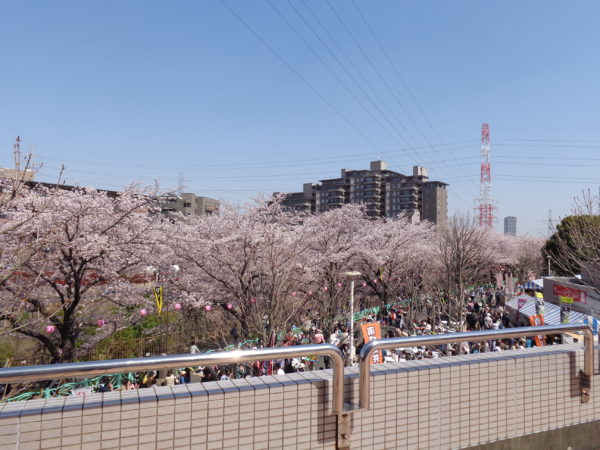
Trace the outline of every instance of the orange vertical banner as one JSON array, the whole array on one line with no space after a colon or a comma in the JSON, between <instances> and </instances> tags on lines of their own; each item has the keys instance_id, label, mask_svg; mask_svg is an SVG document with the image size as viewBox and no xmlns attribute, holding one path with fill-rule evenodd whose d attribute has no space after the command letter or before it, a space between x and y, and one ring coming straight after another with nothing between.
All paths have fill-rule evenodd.
<instances>
[{"instance_id":1,"label":"orange vertical banner","mask_svg":"<svg viewBox=\"0 0 600 450\"><path fill-rule=\"evenodd\" d=\"M544 316L542 315L532 315L534 316L529 316L530 325L533 326L540 326L545 324L544 321ZM543 335L539 335L534 337L537 346L542 346L545 344L545 340Z\"/></svg>"},{"instance_id":2,"label":"orange vertical banner","mask_svg":"<svg viewBox=\"0 0 600 450\"><path fill-rule=\"evenodd\" d=\"M364 342L367 343L373 340L381 339L381 329L379 323L365 323L361 325ZM382 352L379 350L372 353L371 358L370 364L379 364L384 363Z\"/></svg>"}]
</instances>

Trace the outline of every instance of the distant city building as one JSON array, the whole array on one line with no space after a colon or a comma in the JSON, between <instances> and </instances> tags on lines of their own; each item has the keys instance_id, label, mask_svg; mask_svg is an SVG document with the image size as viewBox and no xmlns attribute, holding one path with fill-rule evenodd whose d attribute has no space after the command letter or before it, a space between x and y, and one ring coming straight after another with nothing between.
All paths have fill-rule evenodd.
<instances>
[{"instance_id":1,"label":"distant city building","mask_svg":"<svg viewBox=\"0 0 600 450\"><path fill-rule=\"evenodd\" d=\"M179 194L172 194L163 196L160 200L161 213L168 214L171 212L180 212L186 215L219 215L219 201L211 198L196 195L192 193L183 193Z\"/></svg>"},{"instance_id":2,"label":"distant city building","mask_svg":"<svg viewBox=\"0 0 600 450\"><path fill-rule=\"evenodd\" d=\"M388 169L385 161L372 161L369 170L353 170L341 169L341 177L321 180L320 184L306 183L302 192L284 194L283 205L306 212L323 212L351 203L360 203L365 205L367 215L374 217L395 217L401 213L405 213L413 223L422 220L440 224L447 220L447 184L439 181L429 181L427 169L419 166L414 166L412 176L402 174Z\"/></svg>"},{"instance_id":3,"label":"distant city building","mask_svg":"<svg viewBox=\"0 0 600 450\"><path fill-rule=\"evenodd\" d=\"M198 196L192 193L183 193L178 195L175 194L165 195L159 198L159 206L162 213L167 215L171 212L180 212L186 215L219 215L219 201L208 197ZM70 190L80 189L80 186L76 186L36 181L33 180L33 171L20 172L13 169L6 169L0 168L0 178L13 179L18 176L28 187L33 188L39 187L56 188L63 190ZM97 190L101 192L106 192L109 197L116 197L119 193L118 191L99 189ZM140 213L148 210L145 208L139 211Z\"/></svg>"},{"instance_id":4,"label":"distant city building","mask_svg":"<svg viewBox=\"0 0 600 450\"><path fill-rule=\"evenodd\" d=\"M509 235L516 236L517 232L517 217L513 216L508 216L504 218L504 233L505 235Z\"/></svg>"},{"instance_id":5,"label":"distant city building","mask_svg":"<svg viewBox=\"0 0 600 450\"><path fill-rule=\"evenodd\" d=\"M28 170L23 171L14 169L0 168L0 178L12 179L13 180L17 179L26 182L33 181L34 171Z\"/></svg>"},{"instance_id":6,"label":"distant city building","mask_svg":"<svg viewBox=\"0 0 600 450\"><path fill-rule=\"evenodd\" d=\"M304 212L315 212L316 183L305 183L303 186L303 192L291 193L284 193L274 192L274 196L280 195L284 196L284 205L293 209Z\"/></svg>"}]
</instances>

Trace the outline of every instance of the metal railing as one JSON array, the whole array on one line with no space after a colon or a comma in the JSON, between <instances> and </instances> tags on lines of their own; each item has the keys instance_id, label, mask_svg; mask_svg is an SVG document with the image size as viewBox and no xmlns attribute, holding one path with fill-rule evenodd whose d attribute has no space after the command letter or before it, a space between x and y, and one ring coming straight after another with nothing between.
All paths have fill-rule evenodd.
<instances>
[{"instance_id":1,"label":"metal railing","mask_svg":"<svg viewBox=\"0 0 600 450\"><path fill-rule=\"evenodd\" d=\"M370 375L370 365L372 353L379 350L429 345L436 346L451 343L458 343L466 341L474 342L501 339L529 336L556 334L568 332L584 332L584 368L581 372L581 403L588 403L591 391L591 383L594 367L594 344L592 330L587 324L562 324L560 325L527 327L469 332L452 333L437 335L427 335L379 340L371 341L362 347L359 358L359 408L369 409Z\"/></svg>"},{"instance_id":2,"label":"metal railing","mask_svg":"<svg viewBox=\"0 0 600 450\"><path fill-rule=\"evenodd\" d=\"M350 405L344 409L344 365L343 356L338 347L330 344L320 344L230 351L205 354L189 354L60 364L17 367L0 369L0 384L14 384L23 382L127 372L207 365L220 365L308 356L325 356L331 359L333 367L333 378L332 387L333 393L331 414L346 416L358 410ZM359 409L369 409L370 371L370 362L372 353L378 350L429 345L433 346L468 341L472 342L530 336L579 332L584 332L584 368L581 372L581 381L582 403L588 402L590 397L594 363L593 335L590 326L582 324L563 324L565 325L526 327L505 329L417 336L394 338L372 341L363 346L359 358L360 369L359 380Z\"/></svg>"},{"instance_id":3,"label":"metal railing","mask_svg":"<svg viewBox=\"0 0 600 450\"><path fill-rule=\"evenodd\" d=\"M331 359L333 366L333 381L332 385L333 393L331 413L337 415L344 414L344 363L343 356L338 347L329 344L276 347L248 350L241 350L203 354L190 354L98 361L58 364L39 366L29 366L0 369L0 384L14 384L29 381L42 381L51 379L108 374L114 373L196 366L201 365L224 365L242 362L260 361L307 356L325 356Z\"/></svg>"}]
</instances>

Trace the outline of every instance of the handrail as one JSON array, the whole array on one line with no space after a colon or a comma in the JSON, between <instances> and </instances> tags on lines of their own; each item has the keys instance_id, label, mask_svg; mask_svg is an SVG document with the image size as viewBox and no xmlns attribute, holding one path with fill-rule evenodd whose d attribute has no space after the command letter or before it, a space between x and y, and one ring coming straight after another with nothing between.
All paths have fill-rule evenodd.
<instances>
[{"instance_id":1,"label":"handrail","mask_svg":"<svg viewBox=\"0 0 600 450\"><path fill-rule=\"evenodd\" d=\"M205 354L186 354L138 358L56 364L39 366L28 366L0 369L0 384L19 383L26 381L40 381L54 378L97 375L113 373L204 365L216 365L265 360L282 359L304 356L326 356L332 359L333 367L333 383L332 414L339 415L344 413L344 365L343 356L339 348L330 344L320 344L318 345L306 345L230 351Z\"/></svg>"},{"instance_id":2,"label":"handrail","mask_svg":"<svg viewBox=\"0 0 600 450\"><path fill-rule=\"evenodd\" d=\"M372 353L377 350L428 345L438 345L468 341L472 342L517 337L553 334L577 331L584 333L584 368L581 374L582 403L587 403L590 397L591 389L591 383L594 365L594 344L592 331L589 325L582 324L563 324L557 325L512 328L508 329L452 333L437 335L425 335L377 340L366 343L361 350L359 358L359 405L361 409L369 409L370 371L370 362Z\"/></svg>"}]
</instances>

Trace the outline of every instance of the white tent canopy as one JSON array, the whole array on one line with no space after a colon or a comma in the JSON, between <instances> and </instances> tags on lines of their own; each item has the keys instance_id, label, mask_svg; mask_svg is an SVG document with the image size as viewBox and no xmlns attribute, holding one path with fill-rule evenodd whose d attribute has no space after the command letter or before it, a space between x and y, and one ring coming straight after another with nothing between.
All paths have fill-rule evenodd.
<instances>
[{"instance_id":1,"label":"white tent canopy","mask_svg":"<svg viewBox=\"0 0 600 450\"><path fill-rule=\"evenodd\" d=\"M518 288L529 290L533 290L542 291L543 289L543 279L537 279L535 280L529 281L518 286Z\"/></svg>"}]
</instances>

